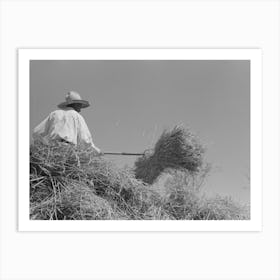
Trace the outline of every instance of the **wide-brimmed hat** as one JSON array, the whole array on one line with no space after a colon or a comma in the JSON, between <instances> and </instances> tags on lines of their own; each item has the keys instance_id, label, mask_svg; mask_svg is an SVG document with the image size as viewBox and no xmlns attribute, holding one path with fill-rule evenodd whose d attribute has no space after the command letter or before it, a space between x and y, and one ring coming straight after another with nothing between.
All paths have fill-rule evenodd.
<instances>
[{"instance_id":1,"label":"wide-brimmed hat","mask_svg":"<svg viewBox=\"0 0 280 280\"><path fill-rule=\"evenodd\" d=\"M82 100L80 94L74 91L69 91L66 95L65 100L66 98L66 101L59 104L58 105L59 108L64 109L68 107L72 104L81 104L81 108L85 108L90 106L89 102L85 100Z\"/></svg>"}]
</instances>

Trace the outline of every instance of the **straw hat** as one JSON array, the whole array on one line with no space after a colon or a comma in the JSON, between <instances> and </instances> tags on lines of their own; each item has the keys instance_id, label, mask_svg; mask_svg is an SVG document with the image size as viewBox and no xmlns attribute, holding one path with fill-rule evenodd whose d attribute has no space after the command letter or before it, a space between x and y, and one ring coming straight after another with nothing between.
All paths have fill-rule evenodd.
<instances>
[{"instance_id":1,"label":"straw hat","mask_svg":"<svg viewBox=\"0 0 280 280\"><path fill-rule=\"evenodd\" d=\"M64 109L68 107L72 104L80 104L82 105L81 108L85 108L90 106L89 102L82 99L79 93L78 93L74 91L71 91L67 93L65 98L66 100L66 101L59 104L58 105L59 108Z\"/></svg>"}]
</instances>

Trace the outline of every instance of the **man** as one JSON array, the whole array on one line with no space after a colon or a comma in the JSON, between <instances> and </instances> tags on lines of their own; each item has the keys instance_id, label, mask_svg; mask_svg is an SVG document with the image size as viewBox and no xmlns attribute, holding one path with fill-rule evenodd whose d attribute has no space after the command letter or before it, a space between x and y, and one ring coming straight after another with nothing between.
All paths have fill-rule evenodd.
<instances>
[{"instance_id":1,"label":"man","mask_svg":"<svg viewBox=\"0 0 280 280\"><path fill-rule=\"evenodd\" d=\"M98 154L102 154L99 148L94 145L91 134L84 119L80 113L81 109L86 108L90 106L89 102L82 99L79 93L71 91L66 94L66 101L59 104L58 106L60 109L53 112L34 129L33 134L33 139L40 139L44 141L49 142L55 140L73 144L73 145L86 147L91 146Z\"/></svg>"}]
</instances>

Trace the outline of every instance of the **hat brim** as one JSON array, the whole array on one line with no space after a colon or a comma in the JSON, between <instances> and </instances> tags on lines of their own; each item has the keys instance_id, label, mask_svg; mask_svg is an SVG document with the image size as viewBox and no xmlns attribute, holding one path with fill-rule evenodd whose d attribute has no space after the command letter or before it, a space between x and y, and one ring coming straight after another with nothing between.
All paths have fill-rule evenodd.
<instances>
[{"instance_id":1,"label":"hat brim","mask_svg":"<svg viewBox=\"0 0 280 280\"><path fill-rule=\"evenodd\" d=\"M84 100L72 100L74 101L64 102L63 102L59 104L58 105L59 108L64 109L68 107L70 106L68 105L77 104L81 104L81 108L86 108L90 106L89 102Z\"/></svg>"}]
</instances>

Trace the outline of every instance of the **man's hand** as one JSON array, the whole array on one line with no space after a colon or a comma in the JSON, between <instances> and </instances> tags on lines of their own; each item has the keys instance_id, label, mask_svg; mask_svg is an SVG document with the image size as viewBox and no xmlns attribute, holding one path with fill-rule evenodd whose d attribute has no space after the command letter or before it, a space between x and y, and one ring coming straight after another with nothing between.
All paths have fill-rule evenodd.
<instances>
[{"instance_id":1,"label":"man's hand","mask_svg":"<svg viewBox=\"0 0 280 280\"><path fill-rule=\"evenodd\" d=\"M97 156L103 156L104 154L101 150L93 145L92 146L92 147L95 151Z\"/></svg>"}]
</instances>

